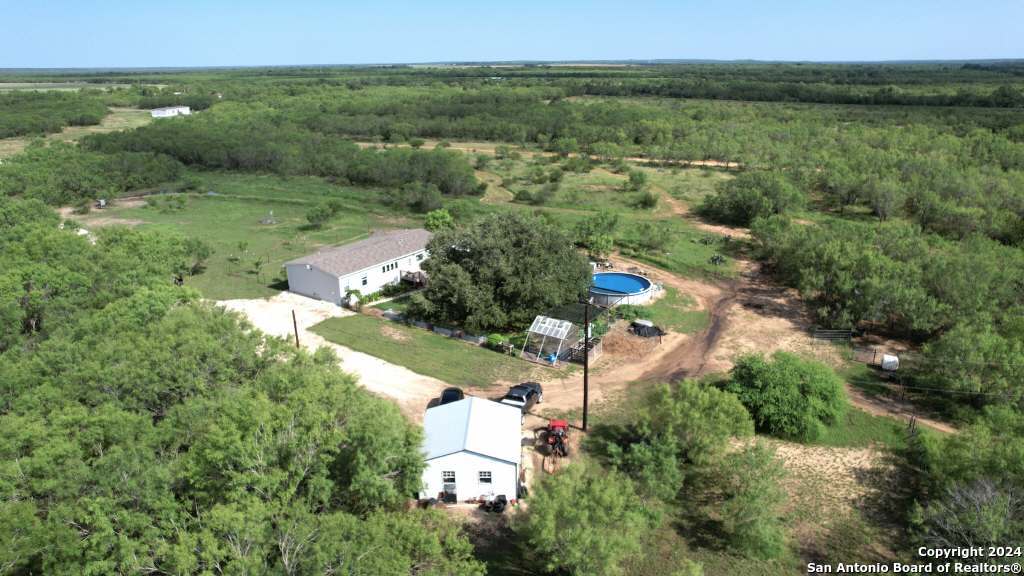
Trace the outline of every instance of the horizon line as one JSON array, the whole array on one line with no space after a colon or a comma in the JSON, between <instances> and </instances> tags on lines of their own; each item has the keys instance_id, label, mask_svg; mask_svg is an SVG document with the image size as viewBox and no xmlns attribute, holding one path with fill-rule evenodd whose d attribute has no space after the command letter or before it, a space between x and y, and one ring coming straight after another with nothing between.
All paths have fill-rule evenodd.
<instances>
[{"instance_id":1,"label":"horizon line","mask_svg":"<svg viewBox=\"0 0 1024 576\"><path fill-rule=\"evenodd\" d=\"M324 68L361 68L415 66L476 66L480 67L505 66L587 64L591 65L624 64L642 65L687 64L812 64L854 65L945 64L988 63L1008 63L1024 61L1024 57L992 57L988 58L887 59L875 60L817 60L803 59L795 60L746 58L736 59L690 58L637 58L615 59L531 59L485 60L403 61L362 63L317 63L261 64L196 65L149 66L86 66L0 67L0 72L89 71L93 72L144 71L168 71L202 69L214 69L303 68L319 67Z\"/></svg>"}]
</instances>

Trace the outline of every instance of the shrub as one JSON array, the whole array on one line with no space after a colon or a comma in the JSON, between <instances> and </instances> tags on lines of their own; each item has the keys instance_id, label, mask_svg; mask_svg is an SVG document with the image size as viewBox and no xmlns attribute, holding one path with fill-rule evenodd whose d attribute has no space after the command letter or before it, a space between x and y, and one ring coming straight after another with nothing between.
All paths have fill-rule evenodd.
<instances>
[{"instance_id":1,"label":"shrub","mask_svg":"<svg viewBox=\"0 0 1024 576\"><path fill-rule=\"evenodd\" d=\"M846 410L846 398L842 382L828 366L815 361L805 360L788 353L776 352L769 361L760 355L749 355L740 358L731 372L731 377L726 386L749 410L759 430L781 437L809 441L819 437L825 426L834 424Z\"/></svg>"},{"instance_id":2,"label":"shrub","mask_svg":"<svg viewBox=\"0 0 1024 576\"><path fill-rule=\"evenodd\" d=\"M494 350L501 351L508 342L508 338L502 334L492 333L487 336L486 346Z\"/></svg>"},{"instance_id":3,"label":"shrub","mask_svg":"<svg viewBox=\"0 0 1024 576\"><path fill-rule=\"evenodd\" d=\"M779 485L783 472L781 465L775 460L773 452L759 443L728 455L725 460L720 486L726 497L721 509L722 526L731 548L749 556L767 559L781 557L786 551L786 542L779 509L785 497Z\"/></svg>"},{"instance_id":4,"label":"shrub","mask_svg":"<svg viewBox=\"0 0 1024 576\"><path fill-rule=\"evenodd\" d=\"M639 193L636 202L637 207L643 209L653 209L657 207L659 199L657 194L651 190L647 190Z\"/></svg>"},{"instance_id":5,"label":"shrub","mask_svg":"<svg viewBox=\"0 0 1024 576\"><path fill-rule=\"evenodd\" d=\"M591 469L581 464L573 464L555 475L543 476L530 500L530 506L524 520L513 525L543 561L547 570L577 575L612 575L621 573L621 564L628 557L641 551L645 538L650 532L655 518L637 495L630 479L622 474Z\"/></svg>"},{"instance_id":6,"label":"shrub","mask_svg":"<svg viewBox=\"0 0 1024 576\"><path fill-rule=\"evenodd\" d=\"M630 322L634 320L650 317L650 310L643 306L627 304L622 304L612 309L616 317Z\"/></svg>"},{"instance_id":7,"label":"shrub","mask_svg":"<svg viewBox=\"0 0 1024 576\"><path fill-rule=\"evenodd\" d=\"M442 208L427 212L424 225L427 230L434 232L447 229L454 227L454 219L452 215L448 210Z\"/></svg>"},{"instance_id":8,"label":"shrub","mask_svg":"<svg viewBox=\"0 0 1024 576\"><path fill-rule=\"evenodd\" d=\"M332 212L326 203L320 203L308 209L305 215L309 225L314 228L318 228L328 221L332 215Z\"/></svg>"},{"instance_id":9,"label":"shrub","mask_svg":"<svg viewBox=\"0 0 1024 576\"><path fill-rule=\"evenodd\" d=\"M754 171L745 173L721 184L716 194L706 197L699 210L703 214L721 222L744 226L749 226L755 219L788 212L802 207L806 200L804 195L789 181L786 175L775 172Z\"/></svg>"}]
</instances>

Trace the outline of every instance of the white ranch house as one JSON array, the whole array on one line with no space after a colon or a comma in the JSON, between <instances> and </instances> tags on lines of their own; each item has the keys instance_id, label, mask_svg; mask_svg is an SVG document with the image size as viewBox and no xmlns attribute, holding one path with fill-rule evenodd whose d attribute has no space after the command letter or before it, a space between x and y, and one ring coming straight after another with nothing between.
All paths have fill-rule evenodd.
<instances>
[{"instance_id":1,"label":"white ranch house","mask_svg":"<svg viewBox=\"0 0 1024 576\"><path fill-rule=\"evenodd\" d=\"M171 117L191 115L191 110L189 106L173 106L169 107L163 107L150 110L151 117L156 118L166 118Z\"/></svg>"},{"instance_id":2,"label":"white ranch house","mask_svg":"<svg viewBox=\"0 0 1024 576\"><path fill-rule=\"evenodd\" d=\"M427 409L424 419L426 468L423 473L423 487L419 495L421 499L436 498L443 501L446 493L459 502L491 498L502 494L511 502L518 498L521 463L521 413L519 409L482 398L468 397L462 400Z\"/></svg>"},{"instance_id":3,"label":"white ranch house","mask_svg":"<svg viewBox=\"0 0 1024 576\"><path fill-rule=\"evenodd\" d=\"M387 285L399 282L403 274L419 272L421 263L427 258L427 244L432 236L430 232L422 229L409 229L373 233L366 239L341 246L333 247L285 263L289 287L291 292L342 305L348 291L357 290L364 295L375 293Z\"/></svg>"}]
</instances>

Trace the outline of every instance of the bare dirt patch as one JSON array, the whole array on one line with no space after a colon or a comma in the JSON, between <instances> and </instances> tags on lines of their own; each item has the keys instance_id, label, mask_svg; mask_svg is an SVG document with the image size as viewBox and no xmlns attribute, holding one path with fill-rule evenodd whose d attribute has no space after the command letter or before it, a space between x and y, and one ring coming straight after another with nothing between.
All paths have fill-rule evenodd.
<instances>
[{"instance_id":1,"label":"bare dirt patch","mask_svg":"<svg viewBox=\"0 0 1024 576\"><path fill-rule=\"evenodd\" d=\"M409 341L411 337L392 327L384 324L381 328L381 333L385 336L393 340L400 342Z\"/></svg>"},{"instance_id":2,"label":"bare dirt patch","mask_svg":"<svg viewBox=\"0 0 1024 576\"><path fill-rule=\"evenodd\" d=\"M890 458L883 452L874 448L845 448L809 446L772 439L763 440L773 447L786 472L781 485L788 496L782 512L790 519L791 533L799 548L806 554L814 554L830 536L830 532L841 522L854 518L874 518L882 520L874 523L885 530L889 495L897 483L896 469ZM869 552L875 556L892 557L893 551L877 541ZM888 542L896 541L894 535Z\"/></svg>"}]
</instances>

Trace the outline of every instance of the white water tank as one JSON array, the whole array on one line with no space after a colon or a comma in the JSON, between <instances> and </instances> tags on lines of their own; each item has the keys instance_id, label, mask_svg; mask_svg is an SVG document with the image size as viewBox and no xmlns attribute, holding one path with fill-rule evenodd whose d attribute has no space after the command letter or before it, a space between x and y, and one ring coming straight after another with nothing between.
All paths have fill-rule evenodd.
<instances>
[{"instance_id":1,"label":"white water tank","mask_svg":"<svg viewBox=\"0 0 1024 576\"><path fill-rule=\"evenodd\" d=\"M887 371L896 371L899 366L899 359L896 355L883 354L880 366L882 370Z\"/></svg>"}]
</instances>

